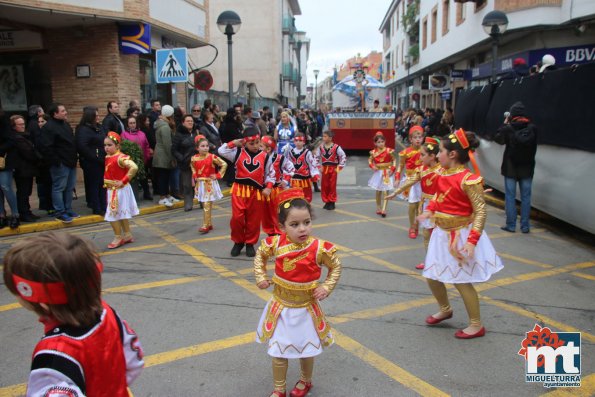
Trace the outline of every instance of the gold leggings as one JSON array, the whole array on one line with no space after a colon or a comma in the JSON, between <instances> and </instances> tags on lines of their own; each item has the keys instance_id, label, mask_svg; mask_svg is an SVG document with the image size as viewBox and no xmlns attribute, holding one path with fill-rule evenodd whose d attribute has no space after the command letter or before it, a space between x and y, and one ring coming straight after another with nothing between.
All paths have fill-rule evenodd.
<instances>
[{"instance_id":1,"label":"gold leggings","mask_svg":"<svg viewBox=\"0 0 595 397\"><path fill-rule=\"evenodd\" d=\"M460 294L464 302L469 318L469 324L472 326L481 326L480 309L477 291L475 289L471 283L455 283L454 285ZM431 279L427 279L429 287L433 295L439 304L440 310L442 313L450 312L452 309L450 305L446 288L442 282Z\"/></svg>"},{"instance_id":2,"label":"gold leggings","mask_svg":"<svg viewBox=\"0 0 595 397\"><path fill-rule=\"evenodd\" d=\"M128 219L122 219L124 220L112 221L110 223L115 234L115 238L118 239L124 237L126 238L131 237L130 225ZM122 233L123 231L124 235L122 237Z\"/></svg>"},{"instance_id":3,"label":"gold leggings","mask_svg":"<svg viewBox=\"0 0 595 397\"><path fill-rule=\"evenodd\" d=\"M418 230L418 224L416 218L418 214L419 205L419 201L415 203L409 203L408 209L408 213L410 225L410 228Z\"/></svg>"},{"instance_id":4,"label":"gold leggings","mask_svg":"<svg viewBox=\"0 0 595 397\"><path fill-rule=\"evenodd\" d=\"M377 211L386 212L387 202L385 199L387 192L385 191L376 191L376 199Z\"/></svg>"},{"instance_id":5,"label":"gold leggings","mask_svg":"<svg viewBox=\"0 0 595 397\"><path fill-rule=\"evenodd\" d=\"M210 201L209 201L201 203L203 204L204 219L203 224L203 228L207 228L211 226L212 224L212 204L214 204Z\"/></svg>"},{"instance_id":6,"label":"gold leggings","mask_svg":"<svg viewBox=\"0 0 595 397\"><path fill-rule=\"evenodd\" d=\"M272 359L272 363L274 386L274 390L282 392L286 392L286 378L288 366L288 359L273 357ZM311 382L312 378L314 362L314 357L307 358L300 358L301 380L307 383Z\"/></svg>"}]
</instances>

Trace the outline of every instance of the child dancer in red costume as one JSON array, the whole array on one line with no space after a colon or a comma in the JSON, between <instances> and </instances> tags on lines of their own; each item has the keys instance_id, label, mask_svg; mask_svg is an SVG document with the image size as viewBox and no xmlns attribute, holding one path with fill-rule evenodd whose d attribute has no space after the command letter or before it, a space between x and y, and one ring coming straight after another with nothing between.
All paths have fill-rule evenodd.
<instances>
[{"instance_id":1,"label":"child dancer in red costume","mask_svg":"<svg viewBox=\"0 0 595 397\"><path fill-rule=\"evenodd\" d=\"M391 194L387 197L388 201L417 183L421 183L422 199L421 213L425 210L436 192L436 180L441 170L441 166L436 157L439 151L439 141L431 137L426 137L424 143L421 147L420 154L420 158L422 165L416 168L415 172L406 179L394 193ZM431 234L434 226L429 219L421 222L422 231L424 239L424 245L427 250ZM424 269L424 263L417 264L415 269Z\"/></svg>"},{"instance_id":2,"label":"child dancer in red costume","mask_svg":"<svg viewBox=\"0 0 595 397\"><path fill-rule=\"evenodd\" d=\"M23 307L36 313L44 327L44 336L35 347L27 388L27 396L104 396L129 397L128 387L140 374L144 365L142 348L135 333L101 297L101 273L103 266L97 254L88 242L79 237L62 232L50 232L20 241L10 248L4 257L3 274L5 285Z\"/></svg>"},{"instance_id":3,"label":"child dancer in red costume","mask_svg":"<svg viewBox=\"0 0 595 397\"><path fill-rule=\"evenodd\" d=\"M107 247L111 249L117 248L125 244L134 242L130 229L129 220L134 216L139 214L139 212L133 191L128 182L134 177L138 169L137 166L128 156L120 152L121 137L116 132L109 132L104 141L104 147L106 152L104 178L104 186L107 190L107 207L106 214L104 219L110 222L115 234L114 240Z\"/></svg>"},{"instance_id":4,"label":"child dancer in red costume","mask_svg":"<svg viewBox=\"0 0 595 397\"><path fill-rule=\"evenodd\" d=\"M322 139L323 143L319 149L320 164L322 165L321 196L322 200L325 204L323 208L329 210L334 210L337 199L337 177L339 172L345 167L346 161L346 157L345 153L341 147L333 142L334 133L330 130L323 132Z\"/></svg>"},{"instance_id":5,"label":"child dancer in red costume","mask_svg":"<svg viewBox=\"0 0 595 397\"><path fill-rule=\"evenodd\" d=\"M418 220L423 221L432 217L436 226L431 236L425 262L423 274L426 278L430 288L440 307L440 311L426 318L427 325L434 325L452 317L453 313L444 283L453 283L462 296L469 318L469 327L455 332L455 338L468 339L484 336L486 331L481 322L478 295L472 283L485 282L495 273L503 268L501 261L484 230L486 215L482 177L472 173L463 166L469 161L469 152L479 146L479 142L474 135L460 129L440 142L439 160L444 170L436 181L436 194Z\"/></svg>"},{"instance_id":6,"label":"child dancer in red costume","mask_svg":"<svg viewBox=\"0 0 595 397\"><path fill-rule=\"evenodd\" d=\"M278 216L277 196L281 191L289 186L295 170L292 163L282 154L277 153L276 148L276 143L272 137L264 135L261 139L261 149L271 156L271 160L275 174L275 184L270 194L264 202L264 212L262 220L262 229L268 236L281 234L281 230L278 223Z\"/></svg>"},{"instance_id":7,"label":"child dancer in red costume","mask_svg":"<svg viewBox=\"0 0 595 397\"><path fill-rule=\"evenodd\" d=\"M274 285L273 295L262 314L256 333L256 340L260 343L268 343L268 354L273 357L273 368L274 390L270 397L286 397L286 377L288 366L288 359L300 358L301 378L290 393L290 397L304 397L312 387L313 358L323 352L323 348L333 344L334 340L319 302L327 297L335 288L341 273L341 264L336 254L336 248L332 243L309 236L312 230L311 205L305 200L302 189L292 188L279 192L279 222L283 231L282 235L269 237L262 242L254 262L254 269L257 286L262 290ZM266 267L269 258L275 259L273 278L269 278ZM319 283L322 265L329 269L325 282Z\"/></svg>"},{"instance_id":8,"label":"child dancer in red costume","mask_svg":"<svg viewBox=\"0 0 595 397\"><path fill-rule=\"evenodd\" d=\"M203 224L198 230L200 234L205 234L213 230L212 219L212 202L219 200L223 197L217 180L221 178L225 173L227 167L227 163L216 155L209 153L209 141L202 135L195 136L195 143L198 153L191 158L190 164L192 172L192 178L195 188L195 198L203 205L204 219Z\"/></svg>"},{"instance_id":9,"label":"child dancer in red costume","mask_svg":"<svg viewBox=\"0 0 595 397\"><path fill-rule=\"evenodd\" d=\"M305 147L305 135L299 132L295 134L294 140L295 148L286 151L287 158L292 162L295 170L291 182L291 187L298 187L303 189L306 200L311 204L312 198L312 182L317 182L320 176L320 171L319 173L317 162L311 151Z\"/></svg>"},{"instance_id":10,"label":"child dancer in red costume","mask_svg":"<svg viewBox=\"0 0 595 397\"><path fill-rule=\"evenodd\" d=\"M369 166L374 172L368 182L368 186L376 190L376 205L377 207L376 214L386 217L386 207L387 203L384 197L388 191L393 189L392 175L394 174L396 167L396 160L394 150L385 146L386 141L382 132L378 131L374 137L375 149L369 152Z\"/></svg>"},{"instance_id":11,"label":"child dancer in red costume","mask_svg":"<svg viewBox=\"0 0 595 397\"><path fill-rule=\"evenodd\" d=\"M409 131L409 136L410 146L399 153L399 165L397 171L397 178L400 178L400 185L404 184L406 179L414 174L417 168L421 165L420 154L420 147L424 138L424 129L420 126L414 124ZM416 220L419 209L419 203L421 199L421 188L419 183L416 183L403 190L402 195L399 197L409 202L409 207L408 212L410 225L409 232L409 238L413 239L417 238L418 232L418 224Z\"/></svg>"},{"instance_id":12,"label":"child dancer in red costume","mask_svg":"<svg viewBox=\"0 0 595 397\"><path fill-rule=\"evenodd\" d=\"M262 217L264 208L264 201L270 194L275 181L275 177L270 156L260 149L260 131L254 127L247 127L244 131L244 139L239 139L223 144L218 150L219 154L234 164L236 170L234 183L231 190L232 212L230 223L232 240L234 245L231 251L231 256L235 257L239 255L242 249L246 244L246 256L251 257L255 256L254 244L258 242Z\"/></svg>"}]
</instances>

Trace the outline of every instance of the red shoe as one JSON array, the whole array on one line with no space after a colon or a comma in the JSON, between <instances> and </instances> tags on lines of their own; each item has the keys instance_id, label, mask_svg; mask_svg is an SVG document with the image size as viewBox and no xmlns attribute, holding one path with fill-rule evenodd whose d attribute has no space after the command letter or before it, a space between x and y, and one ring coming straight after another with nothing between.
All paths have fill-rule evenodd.
<instances>
[{"instance_id":1,"label":"red shoe","mask_svg":"<svg viewBox=\"0 0 595 397\"><path fill-rule=\"evenodd\" d=\"M292 391L290 393L290 397L303 397L307 395L309 391L312 387L312 383L310 382L304 382L303 380L299 380L296 384ZM302 385L303 388L298 388L298 385Z\"/></svg>"},{"instance_id":2,"label":"red shoe","mask_svg":"<svg viewBox=\"0 0 595 397\"><path fill-rule=\"evenodd\" d=\"M434 325L438 324L443 321L444 321L453 317L453 312L451 311L447 316L441 319L439 319L435 317L432 315L428 316L425 321L429 325Z\"/></svg>"},{"instance_id":3,"label":"red shoe","mask_svg":"<svg viewBox=\"0 0 595 397\"><path fill-rule=\"evenodd\" d=\"M110 249L114 249L123 246L125 243L126 242L122 239L121 239L116 242L115 241L115 240L111 243L107 245L107 248Z\"/></svg>"},{"instance_id":4,"label":"red shoe","mask_svg":"<svg viewBox=\"0 0 595 397\"><path fill-rule=\"evenodd\" d=\"M286 397L286 393L284 392L277 391L273 391L271 395L268 397Z\"/></svg>"},{"instance_id":5,"label":"red shoe","mask_svg":"<svg viewBox=\"0 0 595 397\"><path fill-rule=\"evenodd\" d=\"M376 210L376 214L379 215L383 214L382 213L382 211L380 210Z\"/></svg>"},{"instance_id":6,"label":"red shoe","mask_svg":"<svg viewBox=\"0 0 595 397\"><path fill-rule=\"evenodd\" d=\"M418 230L413 228L410 228L409 231L409 238L412 239L416 239L418 235Z\"/></svg>"},{"instance_id":7,"label":"red shoe","mask_svg":"<svg viewBox=\"0 0 595 397\"><path fill-rule=\"evenodd\" d=\"M421 263L415 266L415 268L419 270L423 270L425 268L425 264L423 263Z\"/></svg>"},{"instance_id":8,"label":"red shoe","mask_svg":"<svg viewBox=\"0 0 595 397\"><path fill-rule=\"evenodd\" d=\"M465 333L462 329L457 331L454 335L456 338L463 339L471 339L484 336L486 332L485 327L482 327L479 331L473 334L469 334Z\"/></svg>"},{"instance_id":9,"label":"red shoe","mask_svg":"<svg viewBox=\"0 0 595 397\"><path fill-rule=\"evenodd\" d=\"M127 238L124 238L123 240L124 244L132 243L136 240L131 236Z\"/></svg>"}]
</instances>

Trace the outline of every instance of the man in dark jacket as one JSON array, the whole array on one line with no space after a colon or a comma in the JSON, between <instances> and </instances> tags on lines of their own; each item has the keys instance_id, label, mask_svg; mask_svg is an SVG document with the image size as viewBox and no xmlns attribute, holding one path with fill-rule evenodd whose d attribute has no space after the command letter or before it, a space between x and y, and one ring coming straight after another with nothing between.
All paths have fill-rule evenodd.
<instances>
[{"instance_id":1,"label":"man in dark jacket","mask_svg":"<svg viewBox=\"0 0 595 397\"><path fill-rule=\"evenodd\" d=\"M187 114L183 119L182 124L178 126L172 140L171 151L172 155L175 159L180 172L180 184L183 192L184 200L184 211L191 211L193 206L194 191L192 187L192 173L190 165L191 159L196 152L194 139L197 135L197 131L194 126L193 118Z\"/></svg>"},{"instance_id":2,"label":"man in dark jacket","mask_svg":"<svg viewBox=\"0 0 595 397\"><path fill-rule=\"evenodd\" d=\"M77 153L73 131L67 121L67 112L63 104L55 103L48 108L50 120L43 126L39 144L39 150L44 158L50 165L50 172L52 179L52 202L54 207L56 219L66 223L72 222L73 218L81 217L72 210L73 191L76 183L76 175Z\"/></svg>"},{"instance_id":3,"label":"man in dark jacket","mask_svg":"<svg viewBox=\"0 0 595 397\"><path fill-rule=\"evenodd\" d=\"M515 197L516 197L516 183L520 185L521 205L521 231L528 234L530 230L529 220L531 205L531 188L535 165L535 159L537 147L537 129L526 115L525 108L522 102L517 102L510 108L510 115L505 119L504 123L498 130L494 138L497 143L506 145L501 168L501 173L505 179L505 195L506 225L500 229L510 232L515 232L517 216Z\"/></svg>"},{"instance_id":4,"label":"man in dark jacket","mask_svg":"<svg viewBox=\"0 0 595 397\"><path fill-rule=\"evenodd\" d=\"M108 113L106 117L103 119L102 123L103 127L106 132L114 131L120 134L126 129L119 115L119 104L115 101L110 101L107 105L107 109Z\"/></svg>"}]
</instances>

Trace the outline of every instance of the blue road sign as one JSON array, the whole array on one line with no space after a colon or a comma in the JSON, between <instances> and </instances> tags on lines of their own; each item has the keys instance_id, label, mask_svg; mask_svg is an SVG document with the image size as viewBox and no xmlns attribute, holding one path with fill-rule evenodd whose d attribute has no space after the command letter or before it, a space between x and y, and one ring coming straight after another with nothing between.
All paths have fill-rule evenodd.
<instances>
[{"instance_id":1,"label":"blue road sign","mask_svg":"<svg viewBox=\"0 0 595 397\"><path fill-rule=\"evenodd\" d=\"M175 48L171 49L162 49L156 51L156 83L185 82L188 80L188 73L187 48Z\"/></svg>"}]
</instances>

